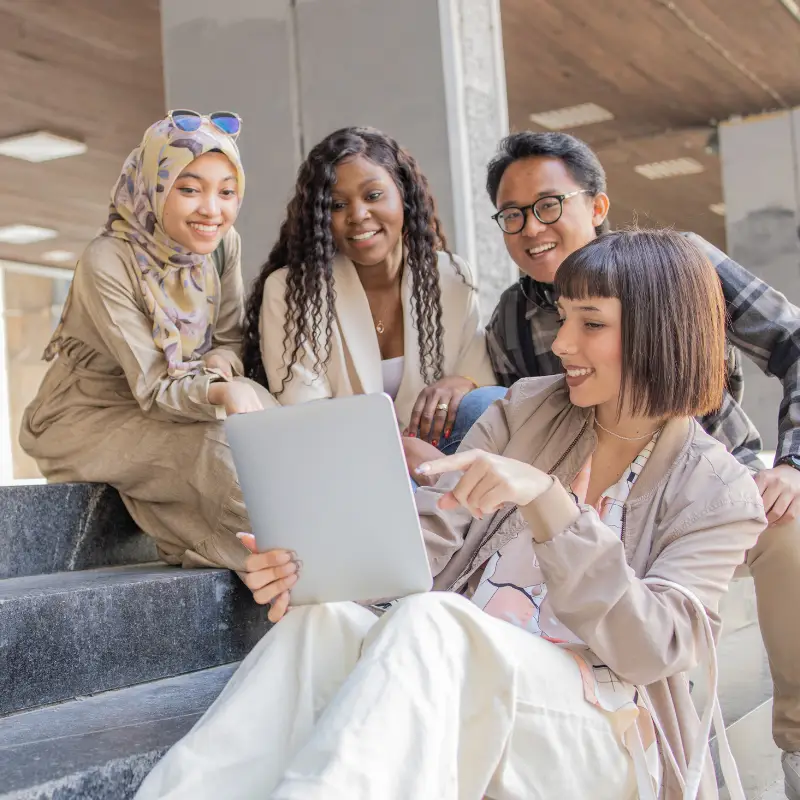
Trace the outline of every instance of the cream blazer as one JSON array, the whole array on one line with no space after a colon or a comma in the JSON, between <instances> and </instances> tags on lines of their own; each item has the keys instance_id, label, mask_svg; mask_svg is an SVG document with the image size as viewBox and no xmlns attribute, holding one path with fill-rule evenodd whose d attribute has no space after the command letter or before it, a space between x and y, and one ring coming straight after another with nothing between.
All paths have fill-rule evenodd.
<instances>
[{"instance_id":1,"label":"cream blazer","mask_svg":"<svg viewBox=\"0 0 800 800\"><path fill-rule=\"evenodd\" d=\"M276 397L283 406L319 399L382 392L383 384L381 357L378 340L367 298L353 263L342 255L336 257L333 271L336 296L329 362L319 375L315 375L312 345L307 342L292 369L292 378ZM471 378L480 386L495 385L496 381L487 353L483 327L480 322L477 294L469 265L459 258L458 262L467 284L458 274L447 253L438 252L438 264L442 303L442 322L444 333L444 376L460 375ZM287 267L272 274L265 283L260 321L261 352L271 392L278 393L289 360L284 348L284 322L287 316L285 297ZM394 406L402 428L408 424L414 404L426 384L421 376L417 329L411 316L412 280L410 270L404 270L402 301L404 317L404 371ZM317 342L318 352L324 352L325 340Z\"/></svg>"}]
</instances>

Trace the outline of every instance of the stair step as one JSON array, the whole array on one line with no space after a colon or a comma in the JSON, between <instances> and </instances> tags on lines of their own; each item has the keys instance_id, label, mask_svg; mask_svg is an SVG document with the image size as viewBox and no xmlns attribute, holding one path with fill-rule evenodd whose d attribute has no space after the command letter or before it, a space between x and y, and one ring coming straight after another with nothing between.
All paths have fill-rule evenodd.
<instances>
[{"instance_id":1,"label":"stair step","mask_svg":"<svg viewBox=\"0 0 800 800\"><path fill-rule=\"evenodd\" d=\"M104 484L65 483L21 486L0 486L0 578L5 578L155 561L157 557L153 541L140 532L129 515L117 491Z\"/></svg>"},{"instance_id":2,"label":"stair step","mask_svg":"<svg viewBox=\"0 0 800 800\"><path fill-rule=\"evenodd\" d=\"M169 747L186 733L221 691L237 665L227 665L21 713L0 719L0 800L125 800L131 798L147 773Z\"/></svg>"},{"instance_id":3,"label":"stair step","mask_svg":"<svg viewBox=\"0 0 800 800\"><path fill-rule=\"evenodd\" d=\"M747 798L754 798L775 779L775 768L780 769L778 751L771 739L771 707L772 685L768 661L758 625L753 623L735 630L724 628L718 647L719 674L718 695L728 737L740 773ZM722 780L716 737L712 736L710 744L712 760L721 786ZM699 707L704 700L706 689L704 680L699 680L692 694Z\"/></svg>"},{"instance_id":4,"label":"stair step","mask_svg":"<svg viewBox=\"0 0 800 800\"><path fill-rule=\"evenodd\" d=\"M217 695L236 667L230 664L21 712L0 719L0 773L3 777L0 800L108 800L130 799L147 773L169 747L186 733ZM732 588L732 602L725 603L726 628L720 643L720 701L749 798L775 779L775 759L768 753L753 760L753 735L768 748L769 710L762 701L771 693L767 663L757 627L751 622L750 581ZM104 576L99 585L105 587L136 583L171 582L169 576L198 576L217 579L231 574L220 571L185 571L164 569L131 568L124 570L98 570L93 574ZM158 641L152 647L144 630L129 651L131 660L162 657L160 649L169 638L163 634L164 620L146 611L138 614L143 629L152 630L151 619L158 619ZM153 613L170 608L174 596L160 593L154 598ZM172 652L178 652L195 642L203 623L199 620L189 637ZM88 657L74 668L81 675L95 658ZM693 696L702 702L703 686L700 680ZM53 664L69 664L63 653ZM118 576L119 585L108 579L111 574ZM712 741L712 753L716 763L716 742ZM119 600L107 606L130 605ZM146 655L138 649L143 644L148 645ZM12 666L12 674L27 674ZM2 581L1 588L16 581ZM253 635L241 657L255 639ZM230 590L230 582L220 584ZM193 604L188 615L195 613Z\"/></svg>"},{"instance_id":5,"label":"stair step","mask_svg":"<svg viewBox=\"0 0 800 800\"><path fill-rule=\"evenodd\" d=\"M269 627L265 608L255 604L251 595L235 575L227 570L191 570L155 565L141 565L7 579L0 582L0 715L241 660Z\"/></svg>"}]
</instances>

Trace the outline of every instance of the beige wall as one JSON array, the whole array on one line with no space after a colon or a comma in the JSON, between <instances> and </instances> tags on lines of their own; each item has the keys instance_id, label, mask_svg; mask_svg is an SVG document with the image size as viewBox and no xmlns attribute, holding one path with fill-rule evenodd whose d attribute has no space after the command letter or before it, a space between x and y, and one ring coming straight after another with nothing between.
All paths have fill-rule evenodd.
<instances>
[{"instance_id":1,"label":"beige wall","mask_svg":"<svg viewBox=\"0 0 800 800\"><path fill-rule=\"evenodd\" d=\"M4 276L5 298L4 296L10 421L12 446L12 478L17 479L28 479L41 477L34 461L25 454L18 445L18 433L24 409L36 393L47 368L47 364L40 359L60 313L60 302L68 285L67 281L58 281L52 278L7 271Z\"/></svg>"}]
</instances>

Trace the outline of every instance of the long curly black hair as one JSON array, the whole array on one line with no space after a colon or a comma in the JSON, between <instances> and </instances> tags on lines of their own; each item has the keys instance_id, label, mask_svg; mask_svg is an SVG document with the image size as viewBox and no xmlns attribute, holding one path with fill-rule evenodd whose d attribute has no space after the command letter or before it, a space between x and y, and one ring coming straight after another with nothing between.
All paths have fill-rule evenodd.
<instances>
[{"instance_id":1,"label":"long curly black hair","mask_svg":"<svg viewBox=\"0 0 800 800\"><path fill-rule=\"evenodd\" d=\"M246 305L243 357L246 375L278 394L283 390L305 341L316 342L321 338L328 343L325 353L316 353L315 369L318 375L324 370L330 357L335 298L333 268L336 252L331 230L332 189L336 181L336 165L346 158L362 155L388 171L400 191L404 206L403 242L405 250L405 266L412 274L412 321L418 331L421 372L426 384L443 377L443 337L441 297L436 251L449 252L427 181L413 157L394 140L377 130L364 127L348 127L332 133L313 148L299 170L294 196L289 203L278 239L253 285ZM288 309L284 330L284 352L290 356L280 387L269 387L260 350L259 322L265 282L271 273L288 266L285 297ZM457 263L452 261L462 278L466 280Z\"/></svg>"}]
</instances>

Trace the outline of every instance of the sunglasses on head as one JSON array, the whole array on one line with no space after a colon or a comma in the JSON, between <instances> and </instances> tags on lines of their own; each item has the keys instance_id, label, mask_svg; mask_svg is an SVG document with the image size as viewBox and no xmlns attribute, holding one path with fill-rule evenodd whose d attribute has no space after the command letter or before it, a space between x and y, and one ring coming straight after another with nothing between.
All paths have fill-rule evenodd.
<instances>
[{"instance_id":1,"label":"sunglasses on head","mask_svg":"<svg viewBox=\"0 0 800 800\"><path fill-rule=\"evenodd\" d=\"M238 137L241 130L242 121L240 116L234 112L218 111L206 116L191 110L171 110L167 117L175 127L184 132L194 132L200 129L204 121L208 122L218 130L234 139Z\"/></svg>"}]
</instances>

